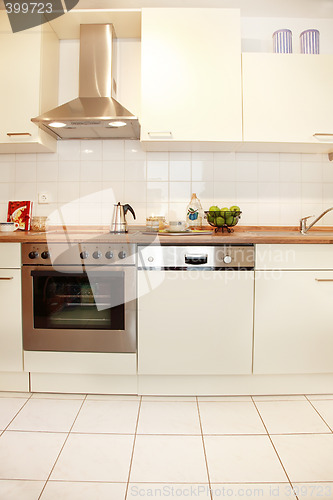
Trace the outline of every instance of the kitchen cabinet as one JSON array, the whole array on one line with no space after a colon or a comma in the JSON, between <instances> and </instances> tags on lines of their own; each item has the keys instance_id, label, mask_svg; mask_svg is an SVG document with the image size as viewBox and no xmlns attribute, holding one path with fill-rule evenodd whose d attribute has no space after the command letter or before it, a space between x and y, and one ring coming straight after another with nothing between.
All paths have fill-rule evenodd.
<instances>
[{"instance_id":1,"label":"kitchen cabinet","mask_svg":"<svg viewBox=\"0 0 333 500\"><path fill-rule=\"evenodd\" d=\"M233 374L250 374L252 367L253 300L253 271L244 271L216 272L207 270L181 271L168 271L140 270L138 276L138 375L210 375Z\"/></svg>"},{"instance_id":2,"label":"kitchen cabinet","mask_svg":"<svg viewBox=\"0 0 333 500\"><path fill-rule=\"evenodd\" d=\"M258 256L255 277L254 349L254 374L300 374L333 373L333 309L333 253L331 245L313 245L259 245L257 249Z\"/></svg>"},{"instance_id":3,"label":"kitchen cabinet","mask_svg":"<svg viewBox=\"0 0 333 500\"><path fill-rule=\"evenodd\" d=\"M333 134L332 126L333 100L332 96L333 78L333 55L276 54L258 53L244 53L242 57L243 103L243 118L244 140L248 147L253 143L259 143L259 149L263 148L265 143L276 143L274 149L278 151L307 151L304 146L308 145L308 151L319 151L326 152L333 151L333 144L318 141L313 135L317 133Z\"/></svg>"},{"instance_id":4,"label":"kitchen cabinet","mask_svg":"<svg viewBox=\"0 0 333 500\"><path fill-rule=\"evenodd\" d=\"M140 121L141 125L141 140L146 149L171 149L182 143L186 149L192 141L198 141L197 147L204 143L213 144L227 142L238 141L242 141L241 76L241 55L240 12L236 9L168 8L142 9L142 96Z\"/></svg>"},{"instance_id":5,"label":"kitchen cabinet","mask_svg":"<svg viewBox=\"0 0 333 500\"><path fill-rule=\"evenodd\" d=\"M56 151L56 140L41 130L31 122L32 118L57 105L58 91L59 41L48 23L17 33L12 33L6 11L0 11L0 44L2 48L0 52L0 63L2 70L2 77L0 81L0 105L1 111L0 134L0 153L24 153Z\"/></svg>"},{"instance_id":6,"label":"kitchen cabinet","mask_svg":"<svg viewBox=\"0 0 333 500\"><path fill-rule=\"evenodd\" d=\"M2 243L0 246L0 314L1 319L0 340L0 372L18 372L23 371L22 327L21 298L21 290L20 245L15 243Z\"/></svg>"}]
</instances>

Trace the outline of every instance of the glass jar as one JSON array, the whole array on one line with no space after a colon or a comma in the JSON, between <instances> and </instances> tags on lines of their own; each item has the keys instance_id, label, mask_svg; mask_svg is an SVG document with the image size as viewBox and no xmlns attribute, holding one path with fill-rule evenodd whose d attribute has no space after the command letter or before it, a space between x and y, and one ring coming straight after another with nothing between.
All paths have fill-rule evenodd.
<instances>
[{"instance_id":1,"label":"glass jar","mask_svg":"<svg viewBox=\"0 0 333 500\"><path fill-rule=\"evenodd\" d=\"M33 216L31 220L31 228L30 226L31 231L38 232L46 232L47 230L47 222L48 218L45 216Z\"/></svg>"},{"instance_id":2,"label":"glass jar","mask_svg":"<svg viewBox=\"0 0 333 500\"><path fill-rule=\"evenodd\" d=\"M162 230L165 228L166 222L165 216L151 216L146 218L146 230L149 231L157 231Z\"/></svg>"}]
</instances>

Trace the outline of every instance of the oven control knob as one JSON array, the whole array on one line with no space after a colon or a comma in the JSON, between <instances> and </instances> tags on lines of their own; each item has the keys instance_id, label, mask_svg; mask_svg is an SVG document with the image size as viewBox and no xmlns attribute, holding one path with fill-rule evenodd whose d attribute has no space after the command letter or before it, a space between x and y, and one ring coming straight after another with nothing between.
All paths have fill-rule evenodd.
<instances>
[{"instance_id":1,"label":"oven control knob","mask_svg":"<svg viewBox=\"0 0 333 500\"><path fill-rule=\"evenodd\" d=\"M228 255L226 255L223 259L224 263L229 264L232 262L232 257Z\"/></svg>"},{"instance_id":2,"label":"oven control knob","mask_svg":"<svg viewBox=\"0 0 333 500\"><path fill-rule=\"evenodd\" d=\"M39 257L39 255L37 251L31 251L29 254L29 258L31 259L35 259Z\"/></svg>"},{"instance_id":3,"label":"oven control knob","mask_svg":"<svg viewBox=\"0 0 333 500\"><path fill-rule=\"evenodd\" d=\"M125 259L126 257L126 252L124 251L120 251L118 255L119 259Z\"/></svg>"},{"instance_id":4,"label":"oven control knob","mask_svg":"<svg viewBox=\"0 0 333 500\"><path fill-rule=\"evenodd\" d=\"M101 252L97 250L97 252L96 250L93 254L93 258L96 259L100 259L102 257L102 253Z\"/></svg>"},{"instance_id":5,"label":"oven control knob","mask_svg":"<svg viewBox=\"0 0 333 500\"><path fill-rule=\"evenodd\" d=\"M112 259L113 257L113 253L112 251L108 251L105 253L105 257L108 259Z\"/></svg>"},{"instance_id":6,"label":"oven control knob","mask_svg":"<svg viewBox=\"0 0 333 500\"><path fill-rule=\"evenodd\" d=\"M46 259L50 258L50 253L48 251L44 251L41 253L41 257L44 259Z\"/></svg>"},{"instance_id":7,"label":"oven control knob","mask_svg":"<svg viewBox=\"0 0 333 500\"><path fill-rule=\"evenodd\" d=\"M80 254L81 259L85 260L86 259L89 257L89 253L86 251L82 251Z\"/></svg>"}]
</instances>

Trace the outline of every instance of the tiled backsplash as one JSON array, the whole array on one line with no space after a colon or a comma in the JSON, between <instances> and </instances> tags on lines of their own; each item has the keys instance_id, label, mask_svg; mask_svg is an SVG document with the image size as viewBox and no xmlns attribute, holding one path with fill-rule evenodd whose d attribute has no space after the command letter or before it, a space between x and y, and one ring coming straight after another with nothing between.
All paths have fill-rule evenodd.
<instances>
[{"instance_id":1,"label":"tiled backsplash","mask_svg":"<svg viewBox=\"0 0 333 500\"><path fill-rule=\"evenodd\" d=\"M297 225L301 216L318 215L323 209L333 205L333 163L328 160L327 155L314 154L183 152L145 152L141 149L140 142L128 140L92 141L66 141L58 143L58 154L34 154L0 155L0 218L5 220L8 200L33 200L35 215L49 215L52 222L72 224L110 224L114 202L130 203L136 212L138 222L144 223L147 215L164 215L170 219L184 219L186 208L192 192L196 192L205 210L214 203L220 206L239 205L243 212L240 223L248 225ZM38 195L42 191L50 194L50 204L38 204ZM332 211L322 220L322 224L333 225ZM132 216L128 213L128 221L132 224Z\"/></svg>"}]
</instances>

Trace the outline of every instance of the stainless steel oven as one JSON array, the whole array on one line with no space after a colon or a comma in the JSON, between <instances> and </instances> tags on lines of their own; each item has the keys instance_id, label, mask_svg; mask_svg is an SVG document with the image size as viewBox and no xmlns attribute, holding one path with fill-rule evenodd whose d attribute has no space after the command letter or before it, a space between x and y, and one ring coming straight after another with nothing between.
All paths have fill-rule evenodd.
<instances>
[{"instance_id":1,"label":"stainless steel oven","mask_svg":"<svg viewBox=\"0 0 333 500\"><path fill-rule=\"evenodd\" d=\"M43 351L102 352L136 352L136 261L135 244L101 244L90 242L77 244L58 243L33 245L27 243L22 245L23 344L24 350Z\"/></svg>"}]
</instances>

